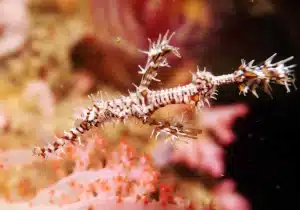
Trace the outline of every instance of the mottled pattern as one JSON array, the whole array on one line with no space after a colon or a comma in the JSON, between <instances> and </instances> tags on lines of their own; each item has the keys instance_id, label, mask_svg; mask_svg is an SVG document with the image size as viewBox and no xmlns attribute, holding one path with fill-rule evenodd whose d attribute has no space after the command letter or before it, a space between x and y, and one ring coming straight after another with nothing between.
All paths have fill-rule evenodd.
<instances>
[{"instance_id":1,"label":"mottled pattern","mask_svg":"<svg viewBox=\"0 0 300 210\"><path fill-rule=\"evenodd\" d=\"M197 138L197 135L201 133L201 130L196 128L186 128L182 122L161 121L151 118L152 113L162 107L172 104L189 104L194 105L197 109L202 108L206 103L209 107L209 101L211 98L215 99L217 87L223 85L237 83L242 93L246 94L250 89L257 98L256 88L262 84L266 93L270 94L270 83L276 83L285 86L288 92L290 91L289 87L295 80L291 70L296 65L285 66L285 63L294 57L291 57L273 64L271 63L276 54L268 58L261 66L254 66L252 61L247 64L243 59L241 66L231 74L226 75L216 76L205 70L201 71L198 67L196 72L192 74L192 82L184 86L178 86L178 87L153 91L148 88L152 80L156 81L157 71L160 67L169 67L166 56L171 52L180 58L178 48L168 45L174 33L169 37L167 32L163 37L160 35L157 42L152 43L149 39L149 51L143 51L148 57L147 62L144 68L140 67L139 73L143 75L140 85L136 87L136 92L130 92L128 96L124 96L106 101L102 99L101 92L96 97L92 95L90 97L93 103L92 107L85 110L77 121L76 125L68 131L61 137L56 139L53 143L43 148L37 147L34 150L34 154L45 157L50 153L52 153L63 147L68 142L73 144L80 143L80 135L88 131L93 127L103 126L105 122L116 119L124 121L130 117L134 117L141 120L144 124L148 124L155 127L153 131L156 132L156 137L162 133L170 134L172 141L182 137Z\"/></svg>"}]
</instances>

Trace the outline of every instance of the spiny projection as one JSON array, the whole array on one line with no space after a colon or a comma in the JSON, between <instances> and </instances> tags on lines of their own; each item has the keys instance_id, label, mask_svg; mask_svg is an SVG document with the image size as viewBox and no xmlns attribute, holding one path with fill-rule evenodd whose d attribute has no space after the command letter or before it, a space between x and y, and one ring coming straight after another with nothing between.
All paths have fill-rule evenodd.
<instances>
[{"instance_id":1,"label":"spiny projection","mask_svg":"<svg viewBox=\"0 0 300 210\"><path fill-rule=\"evenodd\" d=\"M44 147L35 147L33 151L35 155L44 157L61 149L67 143L75 144L80 143L80 136L94 127L102 126L107 122L112 121L117 119L122 121L126 120L130 117L134 117L144 123L153 126L157 136L162 133L168 133L173 141L181 137L196 138L201 133L201 129L186 127L182 122L174 122L167 120L158 120L151 117L155 111L165 106L172 104L189 104L194 105L196 109L200 109L206 105L210 104L210 99L215 99L217 94L216 89L220 86L231 84L237 84L241 93L245 95L250 91L258 98L258 95L256 91L257 87L262 86L265 92L271 96L271 89L270 84L273 83L285 86L287 92L290 92L290 86L293 85L296 90L295 79L292 69L297 65L284 65L294 57L292 57L273 63L272 62L276 54L274 54L263 62L261 65L254 65L254 59L248 63L242 58L241 64L233 73L225 75L215 76L204 68L201 72L198 66L195 73L192 73L192 82L186 85L173 88L157 90L157 91L148 89L152 81L159 81L157 78L158 70L163 67L170 67L166 56L171 53L180 58L179 49L169 44L175 33L169 35L168 30L164 36L159 35L158 40L153 43L149 38L149 50L140 52L147 54L147 61L145 67L139 66L140 71L138 73L142 75L141 81L134 92L129 92L129 96L123 96L109 100L103 100L102 96L94 97L92 94L90 97L93 103L92 107L85 109L76 123L69 131L64 132L64 135L56 138L54 142Z\"/></svg>"}]
</instances>

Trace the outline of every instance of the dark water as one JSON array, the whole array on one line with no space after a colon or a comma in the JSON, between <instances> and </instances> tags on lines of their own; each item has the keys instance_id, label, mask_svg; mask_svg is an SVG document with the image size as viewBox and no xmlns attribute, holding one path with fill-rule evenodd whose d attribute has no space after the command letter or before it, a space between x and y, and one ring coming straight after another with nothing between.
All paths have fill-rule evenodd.
<instances>
[{"instance_id":1,"label":"dark water","mask_svg":"<svg viewBox=\"0 0 300 210\"><path fill-rule=\"evenodd\" d=\"M235 144L228 148L227 161L228 175L233 177L239 183L239 189L251 202L254 210L289 209L299 209L299 174L299 149L300 117L299 113L300 105L300 92L296 91L286 94L284 88L278 87L273 88L274 97L273 101L261 91L259 100L252 96L236 96L238 91L233 87L220 90L218 103L244 102L250 105L251 113L244 119L238 121L234 128L237 134L237 140ZM231 17L223 27L215 34L219 41L212 50L212 54L218 55L211 61L215 65L214 69L218 69L222 72L240 62L235 58L244 58L249 61L253 58L260 62L277 51L279 59L293 55L296 56L292 63L298 64L295 70L298 81L300 77L300 30L298 26L300 18L299 12L300 6L296 1L274 1L277 13L258 17L250 17L242 10Z\"/></svg>"}]
</instances>

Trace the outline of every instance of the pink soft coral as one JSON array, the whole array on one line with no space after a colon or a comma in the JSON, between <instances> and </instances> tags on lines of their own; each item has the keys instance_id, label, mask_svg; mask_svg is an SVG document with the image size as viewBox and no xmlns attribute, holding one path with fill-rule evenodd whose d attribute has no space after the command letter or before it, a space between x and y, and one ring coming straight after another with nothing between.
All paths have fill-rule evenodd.
<instances>
[{"instance_id":1,"label":"pink soft coral","mask_svg":"<svg viewBox=\"0 0 300 210\"><path fill-rule=\"evenodd\" d=\"M58 182L42 190L28 203L17 203L9 205L5 202L1 205L8 205L11 209L16 208L44 209L48 208L59 209L72 209L76 210L83 209L126 209L130 208L139 209L185 209L186 205L183 199L173 196L173 192L169 186L165 185L160 185L160 194L158 202L149 197L151 193L157 190L158 185L159 171L153 165L150 157L143 155L141 156L125 142L122 141L117 149L111 152L107 157L107 163L105 168L93 170L87 168L83 171L74 170L72 174L63 178ZM80 162L84 161L86 167L89 161L89 153L92 146L103 146L102 138L99 141L99 137L93 137L96 139L89 139L90 144L84 149L76 148L71 151L73 156L82 156L85 157L75 161ZM104 148L104 153L107 154Z\"/></svg>"},{"instance_id":2,"label":"pink soft coral","mask_svg":"<svg viewBox=\"0 0 300 210\"><path fill-rule=\"evenodd\" d=\"M196 168L200 170L203 170L209 173L215 177L220 177L224 172L224 156L222 147L215 141L209 136L201 136L198 141L193 141L186 144L181 145L174 153L172 160L174 162L183 162L192 168ZM234 135L231 127L236 118L243 116L247 113L247 107L238 103L237 105L223 106L204 110L201 117L201 127L206 130L210 131L217 137L217 141L221 143L226 145L231 143L234 139Z\"/></svg>"},{"instance_id":3,"label":"pink soft coral","mask_svg":"<svg viewBox=\"0 0 300 210\"><path fill-rule=\"evenodd\" d=\"M248 109L245 105L241 104L237 104L235 105L219 106L214 108L206 109L203 110L202 116L200 116L200 121L201 127L210 131L212 131L214 135L216 135L217 139L221 144L226 145L232 143L235 137L233 132L232 130L232 126L236 119L243 116L248 113Z\"/></svg>"},{"instance_id":4,"label":"pink soft coral","mask_svg":"<svg viewBox=\"0 0 300 210\"><path fill-rule=\"evenodd\" d=\"M220 207L221 210L247 210L251 209L246 199L236 192L235 191L235 183L231 180L226 180L216 186L215 187L213 191L214 199L214 204L219 207Z\"/></svg>"},{"instance_id":5,"label":"pink soft coral","mask_svg":"<svg viewBox=\"0 0 300 210\"><path fill-rule=\"evenodd\" d=\"M29 20L27 8L27 0L0 0L0 12L1 16L0 21L0 58L1 58L17 51L24 45L26 40L28 36Z\"/></svg>"},{"instance_id":6,"label":"pink soft coral","mask_svg":"<svg viewBox=\"0 0 300 210\"><path fill-rule=\"evenodd\" d=\"M108 154L105 148L103 140L98 135L91 138L87 138L88 143L85 148L75 148L71 152L75 159L76 165L75 169L71 175L62 179L55 184L39 192L38 194L30 203L33 209L55 208L60 209L115 209L113 208L158 209L162 208L171 209L183 209L187 207L186 203L181 199L173 195L172 186L161 184L160 191L159 202L151 200L149 195L157 189L159 172L153 164L160 165L152 162L148 156L138 156L136 152L125 142L121 142L118 149ZM166 159L172 162L183 162L189 167L204 171L210 174L214 177L220 177L224 172L224 153L221 145L231 143L234 137L231 127L235 119L246 114L247 108L243 105L232 105L203 110L201 123L203 130L210 130L219 141L214 141L213 137L205 134L200 136L198 140L188 142L188 144L179 144L178 149L170 153L163 150L153 156L156 159ZM235 190L233 181L226 181L215 186L212 192L213 200L211 205L219 207L222 210L247 210L250 208L246 200L239 194ZM90 149L96 147L101 147L100 149L107 158L108 161L104 169L92 170L88 169ZM28 203L22 203L15 206L21 205L28 208ZM158 147L163 148L161 144Z\"/></svg>"},{"instance_id":7,"label":"pink soft coral","mask_svg":"<svg viewBox=\"0 0 300 210\"><path fill-rule=\"evenodd\" d=\"M213 133L217 141L216 141L210 136L202 136L196 141L191 141L186 144L182 144L172 153L168 154L172 157L156 156L159 161L167 163L168 160L174 163L181 162L185 163L188 167L204 171L210 174L214 177L221 177L224 172L224 153L221 145L227 145L233 142L234 138L234 135L231 128L236 118L244 116L247 112L247 107L244 105L239 104L235 105L223 106L204 110L202 114L201 121L202 128ZM213 191L214 203L222 210L247 210L250 208L246 199L236 192L234 182L229 180L215 186ZM221 144L220 146L217 142ZM165 159L164 161L160 160Z\"/></svg>"},{"instance_id":8,"label":"pink soft coral","mask_svg":"<svg viewBox=\"0 0 300 210\"><path fill-rule=\"evenodd\" d=\"M223 152L222 148L212 141L204 139L203 140L190 142L188 144L182 145L178 148L178 150L174 152L172 160L174 162L181 162L185 163L189 167L201 171L205 171L209 173L215 177L219 177L223 174L224 170L223 156Z\"/></svg>"}]
</instances>

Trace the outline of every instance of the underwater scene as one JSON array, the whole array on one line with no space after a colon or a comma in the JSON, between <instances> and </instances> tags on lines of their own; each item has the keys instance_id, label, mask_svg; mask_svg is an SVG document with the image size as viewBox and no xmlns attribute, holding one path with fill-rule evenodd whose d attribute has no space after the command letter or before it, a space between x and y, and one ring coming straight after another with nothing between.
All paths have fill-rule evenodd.
<instances>
[{"instance_id":1,"label":"underwater scene","mask_svg":"<svg viewBox=\"0 0 300 210\"><path fill-rule=\"evenodd\" d=\"M273 0L60 0L0 0L0 210L127 210L131 209L144 210L157 209L180 210L249 210L298 209L296 184L299 179L297 156L297 150L299 112L298 69L300 54L300 39L298 4L291 1Z\"/></svg>"}]
</instances>

